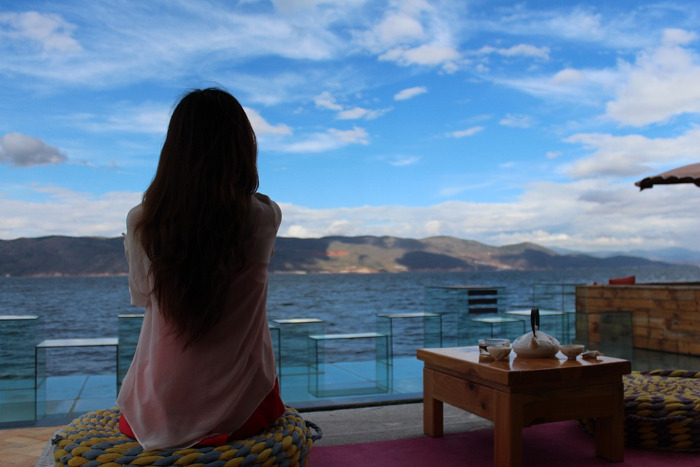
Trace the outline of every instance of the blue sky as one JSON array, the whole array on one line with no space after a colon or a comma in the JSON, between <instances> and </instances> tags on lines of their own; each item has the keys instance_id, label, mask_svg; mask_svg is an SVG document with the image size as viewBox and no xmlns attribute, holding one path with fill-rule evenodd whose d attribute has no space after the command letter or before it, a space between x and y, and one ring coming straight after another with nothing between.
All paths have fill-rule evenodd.
<instances>
[{"instance_id":1,"label":"blue sky","mask_svg":"<svg viewBox=\"0 0 700 467\"><path fill-rule=\"evenodd\" d=\"M545 246L585 251L617 251L679 247L698 249L700 191L695 186L661 186L640 193L632 183L646 176L700 160L700 3L693 1L432 1L426 0L148 1L0 1L0 239L54 235L118 236L124 229L124 218L152 179L172 106L187 89L217 85L228 89L242 102L258 135L261 188L283 207L282 236L383 235L417 238L446 235L500 245L531 241Z\"/></svg>"}]
</instances>

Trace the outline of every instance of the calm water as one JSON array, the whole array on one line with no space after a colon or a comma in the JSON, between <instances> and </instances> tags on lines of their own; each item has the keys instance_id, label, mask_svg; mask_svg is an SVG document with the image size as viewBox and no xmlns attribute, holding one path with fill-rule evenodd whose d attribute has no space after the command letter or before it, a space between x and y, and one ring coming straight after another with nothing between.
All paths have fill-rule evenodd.
<instances>
[{"instance_id":1,"label":"calm water","mask_svg":"<svg viewBox=\"0 0 700 467\"><path fill-rule=\"evenodd\" d=\"M295 318L319 318L325 320L325 331L346 333L375 331L376 313L425 311L425 288L429 286L445 286L471 284L504 287L508 302L516 304L530 303L533 283L607 283L608 278L636 274L638 282L700 281L700 267L668 267L609 269L585 269L550 272L532 272L510 271L462 273L414 273L358 275L271 275L267 311L270 319ZM126 277L32 278L12 278L0 278L0 315L39 315L36 336L44 338L83 338L118 336L118 314L141 313L141 309L130 306ZM72 351L52 353L52 374L97 373L104 369L114 372L114 353L91 349L87 355ZM2 366L15 359L13 353L16 346L4 335L0 344L0 376L3 372ZM401 334L410 340L421 338L419 331L408 328ZM409 353L414 351L416 345L409 342ZM75 361L80 361L80 371L75 370Z\"/></svg>"}]
</instances>

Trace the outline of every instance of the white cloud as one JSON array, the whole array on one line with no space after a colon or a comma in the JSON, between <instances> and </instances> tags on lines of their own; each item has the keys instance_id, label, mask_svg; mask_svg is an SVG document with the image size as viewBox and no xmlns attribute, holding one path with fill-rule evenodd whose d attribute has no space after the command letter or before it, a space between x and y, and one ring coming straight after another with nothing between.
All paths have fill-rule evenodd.
<instances>
[{"instance_id":1,"label":"white cloud","mask_svg":"<svg viewBox=\"0 0 700 467\"><path fill-rule=\"evenodd\" d=\"M417 86L415 87L407 88L400 91L394 95L394 100L398 101L410 99L419 95L427 92L427 88L424 86Z\"/></svg>"},{"instance_id":2,"label":"white cloud","mask_svg":"<svg viewBox=\"0 0 700 467\"><path fill-rule=\"evenodd\" d=\"M284 145L280 150L284 152L299 153L315 153L334 150L352 144L357 144L368 145L368 135L365 129L354 126L352 130L341 130L333 128L321 133L315 133L303 140Z\"/></svg>"},{"instance_id":3,"label":"white cloud","mask_svg":"<svg viewBox=\"0 0 700 467\"><path fill-rule=\"evenodd\" d=\"M379 60L393 61L403 66L419 65L424 66L435 66L442 65L446 71L451 72L455 70L455 61L459 59L460 55L455 49L450 46L425 44L412 48L394 48L379 56Z\"/></svg>"},{"instance_id":4,"label":"white cloud","mask_svg":"<svg viewBox=\"0 0 700 467\"><path fill-rule=\"evenodd\" d=\"M43 141L35 137L14 132L3 135L0 139L0 163L8 163L13 166L22 167L50 164L59 164L65 162L67 158L58 148L48 145Z\"/></svg>"},{"instance_id":5,"label":"white cloud","mask_svg":"<svg viewBox=\"0 0 700 467\"><path fill-rule=\"evenodd\" d=\"M556 99L580 104L597 106L602 104L623 78L624 73L615 69L577 69L567 68L553 74L546 74L538 76L514 77L507 76L493 78L495 83L514 88L526 93L545 99Z\"/></svg>"},{"instance_id":6,"label":"white cloud","mask_svg":"<svg viewBox=\"0 0 700 467\"><path fill-rule=\"evenodd\" d=\"M672 28L668 28L663 31L663 35L662 42L666 45L685 45L689 44L697 39L697 34L693 32L687 31L680 29Z\"/></svg>"},{"instance_id":7,"label":"white cloud","mask_svg":"<svg viewBox=\"0 0 700 467\"><path fill-rule=\"evenodd\" d=\"M447 72L455 71L460 57L455 36L458 29L455 25L456 5L444 4L437 5L424 0L393 2L383 15L380 21L370 29L355 32L357 43L379 57L379 60L394 62L402 66L417 66L440 67Z\"/></svg>"},{"instance_id":8,"label":"white cloud","mask_svg":"<svg viewBox=\"0 0 700 467\"><path fill-rule=\"evenodd\" d=\"M345 143L353 143L368 144L368 135L365 129L356 126L351 130L347 130L329 129L328 133L336 137L341 141Z\"/></svg>"},{"instance_id":9,"label":"white cloud","mask_svg":"<svg viewBox=\"0 0 700 467\"><path fill-rule=\"evenodd\" d=\"M396 167L402 167L406 166L413 165L420 161L421 158L417 156L398 156L389 160L389 164Z\"/></svg>"},{"instance_id":10,"label":"white cloud","mask_svg":"<svg viewBox=\"0 0 700 467\"><path fill-rule=\"evenodd\" d=\"M598 133L583 133L570 136L565 141L576 144L580 144L586 149L593 152L571 164L567 171L572 177L581 178L600 176L628 176L646 174L654 166L665 163L686 163L697 160L700 156L700 127L696 127L674 138L653 138L640 134L618 136L610 134Z\"/></svg>"},{"instance_id":11,"label":"white cloud","mask_svg":"<svg viewBox=\"0 0 700 467\"><path fill-rule=\"evenodd\" d=\"M328 79L327 70L311 69L291 69L284 67L280 70L260 70L255 67L247 67L244 72L242 67L231 72L227 71L220 76L216 73L213 77L214 82L225 83L229 90L246 105L258 104L270 107L287 104L291 102L306 101L313 98L317 88L307 86L309 82L316 82Z\"/></svg>"},{"instance_id":12,"label":"white cloud","mask_svg":"<svg viewBox=\"0 0 700 467\"><path fill-rule=\"evenodd\" d=\"M445 198L449 198L454 197L462 193L473 189L473 185L453 185L451 186L447 186L440 189L438 193L441 197Z\"/></svg>"},{"instance_id":13,"label":"white cloud","mask_svg":"<svg viewBox=\"0 0 700 467\"><path fill-rule=\"evenodd\" d=\"M347 109L342 111L337 114L337 118L341 120L349 120L366 119L368 120L375 119L389 111L391 109L367 109L360 107L353 107L355 108Z\"/></svg>"},{"instance_id":14,"label":"white cloud","mask_svg":"<svg viewBox=\"0 0 700 467\"><path fill-rule=\"evenodd\" d=\"M100 195L75 191L56 186L34 186L30 188L43 199L39 201L26 201L13 199L6 196L0 196L0 210L3 214L3 221L0 225L0 238L36 237L52 235L116 237L125 231L125 219L129 209L140 202L142 194L133 192L111 192Z\"/></svg>"},{"instance_id":15,"label":"white cloud","mask_svg":"<svg viewBox=\"0 0 700 467\"><path fill-rule=\"evenodd\" d=\"M384 47L391 47L395 45L422 39L425 37L425 32L423 27L417 19L407 14L402 13L388 14L374 29L374 33L379 43Z\"/></svg>"},{"instance_id":16,"label":"white cloud","mask_svg":"<svg viewBox=\"0 0 700 467\"><path fill-rule=\"evenodd\" d=\"M633 49L656 42L655 38L649 36L648 31L654 28L655 15L649 15L640 10L649 9L648 5L640 4L638 9L629 9L617 14L609 11L603 15L590 6L574 6L570 8L534 9L523 8L522 4L514 3L508 7L504 7L500 12L498 20L492 21L482 26L484 30L514 36L549 37L553 42L568 41L585 44L596 44L599 48L619 49Z\"/></svg>"},{"instance_id":17,"label":"white cloud","mask_svg":"<svg viewBox=\"0 0 700 467\"><path fill-rule=\"evenodd\" d=\"M557 85L575 84L585 81L585 74L581 71L569 68L566 68L556 73L551 79L551 83Z\"/></svg>"},{"instance_id":18,"label":"white cloud","mask_svg":"<svg viewBox=\"0 0 700 467\"><path fill-rule=\"evenodd\" d=\"M629 249L642 244L649 249L675 245L693 245L693 239L700 227L700 220L694 214L693 203L687 203L688 194L700 196L697 188L691 186L652 194L641 193L631 184L609 184L599 181L582 181L568 184L544 183L532 184L520 198L510 203L477 203L452 201L423 207L385 206L326 209L309 209L282 202L284 220L280 230L280 236L320 237L333 234L352 235L390 235L414 238L422 238L435 235L448 235L498 245L529 241L552 247L572 248L587 251ZM344 225L340 233L335 226Z\"/></svg>"},{"instance_id":19,"label":"white cloud","mask_svg":"<svg viewBox=\"0 0 700 467\"><path fill-rule=\"evenodd\" d=\"M461 130L455 131L449 134L453 137L456 138L461 138L465 137L472 136L484 130L484 126L476 126Z\"/></svg>"},{"instance_id":20,"label":"white cloud","mask_svg":"<svg viewBox=\"0 0 700 467\"><path fill-rule=\"evenodd\" d=\"M320 94L314 97L314 102L317 107L323 109L338 111L342 110L344 108L339 104L337 103L334 96L328 91L325 91Z\"/></svg>"},{"instance_id":21,"label":"white cloud","mask_svg":"<svg viewBox=\"0 0 700 467\"><path fill-rule=\"evenodd\" d=\"M63 20L61 16L53 14L44 14L34 11L15 13L0 13L0 39L4 37L16 42L21 42L26 40L39 45L44 52L77 52L83 49L76 39L71 36L75 26Z\"/></svg>"},{"instance_id":22,"label":"white cloud","mask_svg":"<svg viewBox=\"0 0 700 467\"><path fill-rule=\"evenodd\" d=\"M359 119L367 117L370 112L370 110L359 107L355 107L353 108L344 110L338 113L337 118L342 120L346 120Z\"/></svg>"},{"instance_id":23,"label":"white cloud","mask_svg":"<svg viewBox=\"0 0 700 467\"><path fill-rule=\"evenodd\" d=\"M356 42L370 51L378 54L397 47L410 47L435 41L439 37L443 38L451 34L451 26L445 15L450 15L447 5L437 8L427 1L421 0L404 0L397 2L392 2L378 21L373 26L366 30L361 29L355 32ZM364 23L368 18L363 18Z\"/></svg>"},{"instance_id":24,"label":"white cloud","mask_svg":"<svg viewBox=\"0 0 700 467\"><path fill-rule=\"evenodd\" d=\"M515 114L508 114L498 122L501 123L499 124L510 127L523 128L529 128L533 126L533 117L529 115Z\"/></svg>"},{"instance_id":25,"label":"white cloud","mask_svg":"<svg viewBox=\"0 0 700 467\"><path fill-rule=\"evenodd\" d=\"M548 60L550 51L549 47L539 47L529 44L520 44L505 48L501 48L490 46L485 46L478 50L477 53L485 55L492 54L497 54L502 56L511 57L519 56L526 57L532 57L544 60Z\"/></svg>"},{"instance_id":26,"label":"white cloud","mask_svg":"<svg viewBox=\"0 0 700 467\"><path fill-rule=\"evenodd\" d=\"M504 77L493 79L496 83L513 87L527 93L548 99L556 98L595 106L605 103L605 116L625 125L638 126L666 122L672 117L688 113L696 114L700 112L700 58L688 45L698 39L695 33L677 29L663 31L661 45L656 43L637 54L635 62L631 63L619 60L614 67L595 69L579 69L571 67L564 68L552 75L532 76L521 78Z\"/></svg>"},{"instance_id":27,"label":"white cloud","mask_svg":"<svg viewBox=\"0 0 700 467\"><path fill-rule=\"evenodd\" d=\"M250 108L244 107L246 114L252 125L256 135L263 135L267 134L280 135L292 135L292 130L288 125L282 124L272 125L263 118L258 111Z\"/></svg>"},{"instance_id":28,"label":"white cloud","mask_svg":"<svg viewBox=\"0 0 700 467\"><path fill-rule=\"evenodd\" d=\"M552 16L547 22L552 31L556 31L564 37L573 38L581 40L599 40L608 34L608 28L603 25L601 15L578 7L566 14Z\"/></svg>"},{"instance_id":29,"label":"white cloud","mask_svg":"<svg viewBox=\"0 0 700 467\"><path fill-rule=\"evenodd\" d=\"M165 135L169 121L171 109L169 105L146 102L146 103L130 106L123 104L117 104L110 108L104 113L99 114L89 113L77 113L68 116L65 118L81 129L92 132L106 132L110 131L157 134Z\"/></svg>"},{"instance_id":30,"label":"white cloud","mask_svg":"<svg viewBox=\"0 0 700 467\"><path fill-rule=\"evenodd\" d=\"M686 113L700 113L700 57L691 50L681 46L696 39L696 34L678 30L666 30L663 43L659 48L639 54L634 64L623 64L622 68L626 73L626 78L620 86L615 99L609 102L606 107L606 115L625 125L642 126L665 121L672 117Z\"/></svg>"},{"instance_id":31,"label":"white cloud","mask_svg":"<svg viewBox=\"0 0 700 467\"><path fill-rule=\"evenodd\" d=\"M363 107L357 106L350 108L346 108L337 102L334 96L329 91L325 91L314 97L314 102L317 108L325 109L335 111L337 112L336 118L342 120L352 120L365 119L369 120L377 118L391 110L392 109L368 109Z\"/></svg>"}]
</instances>

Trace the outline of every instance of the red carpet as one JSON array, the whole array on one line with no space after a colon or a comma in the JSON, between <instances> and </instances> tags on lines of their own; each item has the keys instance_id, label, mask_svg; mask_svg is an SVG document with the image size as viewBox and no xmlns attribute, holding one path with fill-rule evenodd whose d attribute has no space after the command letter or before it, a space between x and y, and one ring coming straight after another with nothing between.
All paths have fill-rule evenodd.
<instances>
[{"instance_id":1,"label":"red carpet","mask_svg":"<svg viewBox=\"0 0 700 467\"><path fill-rule=\"evenodd\" d=\"M359 444L323 447L318 445L311 449L309 467L385 467L390 466L415 467L493 466L493 430L489 429L450 435L435 439L427 437ZM593 438L581 430L576 422L569 421L533 426L523 430L523 465L541 467L550 466L583 467L603 465L644 467L649 466L700 467L700 454L657 451L626 447L624 462L614 464L596 457Z\"/></svg>"}]
</instances>

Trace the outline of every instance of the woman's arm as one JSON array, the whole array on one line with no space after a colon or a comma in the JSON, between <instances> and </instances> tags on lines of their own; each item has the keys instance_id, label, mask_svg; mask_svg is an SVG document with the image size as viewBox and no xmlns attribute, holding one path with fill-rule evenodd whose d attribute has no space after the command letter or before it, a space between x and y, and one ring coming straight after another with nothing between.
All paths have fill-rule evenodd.
<instances>
[{"instance_id":1,"label":"woman's arm","mask_svg":"<svg viewBox=\"0 0 700 467\"><path fill-rule=\"evenodd\" d=\"M127 262L129 266L129 288L131 300L131 304L135 306L146 307L150 296L150 287L148 279L148 259L142 247L138 242L134 234L134 227L141 213L141 206L139 205L131 210L127 217L127 233L123 234L124 238L124 246Z\"/></svg>"}]
</instances>

